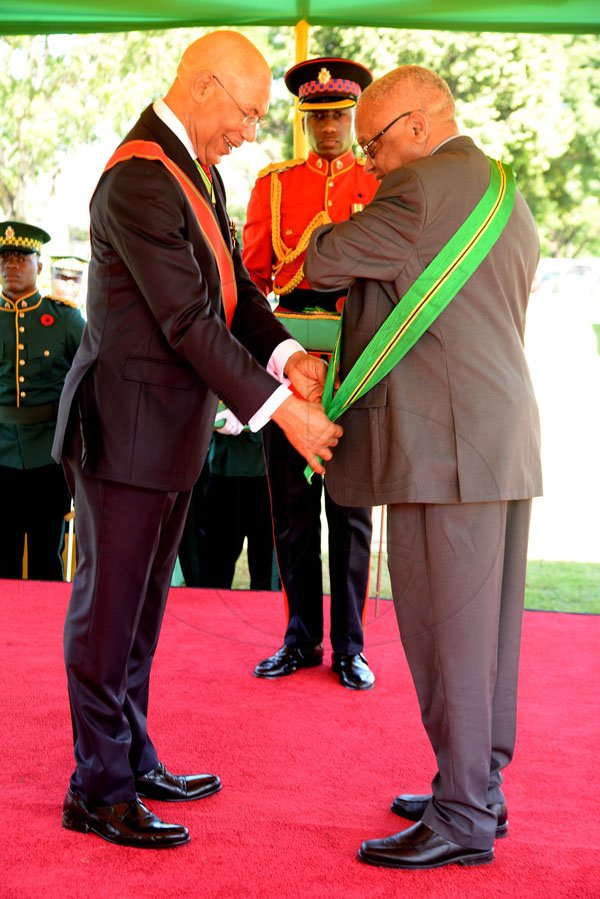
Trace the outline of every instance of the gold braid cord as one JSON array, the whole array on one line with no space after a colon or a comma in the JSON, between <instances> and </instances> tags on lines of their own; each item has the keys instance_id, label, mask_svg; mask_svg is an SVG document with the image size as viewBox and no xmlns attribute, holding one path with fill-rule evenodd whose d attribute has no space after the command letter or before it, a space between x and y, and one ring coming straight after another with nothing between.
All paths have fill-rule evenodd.
<instances>
[{"instance_id":1,"label":"gold braid cord","mask_svg":"<svg viewBox=\"0 0 600 899\"><path fill-rule=\"evenodd\" d=\"M321 225L333 222L325 209L317 213L307 226L294 249L289 248L284 242L281 235L281 210L282 188L277 172L271 172L271 207L272 217L271 221L272 243L277 262L273 269L274 277L278 275L282 268L295 260L306 251L311 236L314 230ZM295 274L286 285L280 288L274 288L274 294L279 295L286 295L290 293L300 284L304 277L303 263L301 263Z\"/></svg>"}]
</instances>

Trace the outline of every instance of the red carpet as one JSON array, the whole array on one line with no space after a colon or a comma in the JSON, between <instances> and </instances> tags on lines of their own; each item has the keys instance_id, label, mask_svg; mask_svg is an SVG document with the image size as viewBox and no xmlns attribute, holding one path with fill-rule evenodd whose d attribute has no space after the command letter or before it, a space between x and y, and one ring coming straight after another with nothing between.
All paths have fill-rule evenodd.
<instances>
[{"instance_id":1,"label":"red carpet","mask_svg":"<svg viewBox=\"0 0 600 899\"><path fill-rule=\"evenodd\" d=\"M225 783L220 794L194 804L149 804L165 818L189 825L193 840L186 847L158 852L118 848L92 836L67 832L60 827L60 808L72 766L69 719L61 642L69 585L0 581L0 819L3 830L0 869L1 899L42 896L46 899L129 899L135 897L235 899L377 899L393 895L424 897L598 897L600 893L600 824L598 812L598 644L600 617L529 612L525 618L517 755L508 773L509 838L496 843L496 859L491 866L419 872L390 871L365 866L355 858L361 839L389 835L405 825L388 810L395 792L426 790L433 771L433 757L424 738L390 603L382 601L376 621L371 607L366 636L368 657L378 678L374 690L363 694L341 688L328 666L269 683L250 676L254 664L280 646L284 618L280 595L174 589L171 593L153 675L150 726L162 760L174 771L215 771Z\"/></svg>"}]
</instances>

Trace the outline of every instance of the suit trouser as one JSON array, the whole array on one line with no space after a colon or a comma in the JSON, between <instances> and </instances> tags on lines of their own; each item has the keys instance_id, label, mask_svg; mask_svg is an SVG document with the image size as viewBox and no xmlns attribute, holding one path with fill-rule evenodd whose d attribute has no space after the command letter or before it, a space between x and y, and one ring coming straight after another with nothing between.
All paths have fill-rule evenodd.
<instances>
[{"instance_id":1,"label":"suit trouser","mask_svg":"<svg viewBox=\"0 0 600 899\"><path fill-rule=\"evenodd\" d=\"M361 652L364 645L362 619L368 593L372 525L370 508L347 508L339 506L331 499L321 477L314 476L310 485L304 477L305 461L289 443L277 425L270 423L263 430L263 435L271 502L275 543L281 581L288 608L288 623L284 643L289 646L312 647L323 641L323 592L321 550L321 492L325 489L325 504L329 533L329 561L331 592L331 642L334 653L353 654Z\"/></svg>"},{"instance_id":2,"label":"suit trouser","mask_svg":"<svg viewBox=\"0 0 600 899\"><path fill-rule=\"evenodd\" d=\"M423 818L424 823L437 833L465 847L484 849L492 847L497 821L486 805L503 799L501 770L511 761L515 744L517 684L531 499L518 501L446 505L395 504L388 507L388 557L395 605L401 637L418 696L424 726L436 756L438 771L432 782L433 798Z\"/></svg>"},{"instance_id":3,"label":"suit trouser","mask_svg":"<svg viewBox=\"0 0 600 899\"><path fill-rule=\"evenodd\" d=\"M71 789L84 800L98 804L112 804L136 798L134 778L154 768L159 759L146 730L150 673L191 492L166 492L143 489L88 476L82 471L78 428L71 428L71 442L63 459L66 476L75 499L78 560L64 631L64 648L73 730L76 767L71 779Z\"/></svg>"},{"instance_id":4,"label":"suit trouser","mask_svg":"<svg viewBox=\"0 0 600 899\"><path fill-rule=\"evenodd\" d=\"M63 571L60 553L64 534L64 516L69 510L69 494L61 466L52 463L38 468L18 469L0 466L0 493L5 511L2 527L2 537L0 541L0 577L18 579L22 578L25 536L27 535L27 579L49 580L63 580Z\"/></svg>"}]
</instances>

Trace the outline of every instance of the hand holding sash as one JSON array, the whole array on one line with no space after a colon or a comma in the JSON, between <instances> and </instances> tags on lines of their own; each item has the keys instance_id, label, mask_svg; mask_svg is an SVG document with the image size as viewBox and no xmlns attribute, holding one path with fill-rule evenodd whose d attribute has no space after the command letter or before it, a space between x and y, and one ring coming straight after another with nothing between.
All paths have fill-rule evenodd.
<instances>
[{"instance_id":1,"label":"hand holding sash","mask_svg":"<svg viewBox=\"0 0 600 899\"><path fill-rule=\"evenodd\" d=\"M292 445L306 460L310 469L318 474L324 474L325 470L322 461L332 459L331 447L336 445L343 432L341 427L328 419L320 403L310 403L291 395L273 413L272 420L282 428L286 437Z\"/></svg>"},{"instance_id":2,"label":"hand holding sash","mask_svg":"<svg viewBox=\"0 0 600 899\"><path fill-rule=\"evenodd\" d=\"M289 379L294 392L299 396L309 402L320 402L323 394L327 370L327 365L322 359L304 352L299 351L290 356L285 367L285 374Z\"/></svg>"}]
</instances>

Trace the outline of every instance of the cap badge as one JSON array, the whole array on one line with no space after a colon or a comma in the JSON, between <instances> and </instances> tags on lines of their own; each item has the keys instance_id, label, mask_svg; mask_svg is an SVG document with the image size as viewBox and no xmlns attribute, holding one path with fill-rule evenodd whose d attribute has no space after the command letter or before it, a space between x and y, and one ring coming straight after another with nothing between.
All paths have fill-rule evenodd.
<instances>
[{"instance_id":1,"label":"cap badge","mask_svg":"<svg viewBox=\"0 0 600 899\"><path fill-rule=\"evenodd\" d=\"M15 234L14 229L10 226L8 226L5 231L4 237L8 240L12 240L14 238Z\"/></svg>"},{"instance_id":2,"label":"cap badge","mask_svg":"<svg viewBox=\"0 0 600 899\"><path fill-rule=\"evenodd\" d=\"M318 74L318 80L320 84L327 84L331 79L331 75L330 71L326 68L322 67Z\"/></svg>"}]
</instances>

